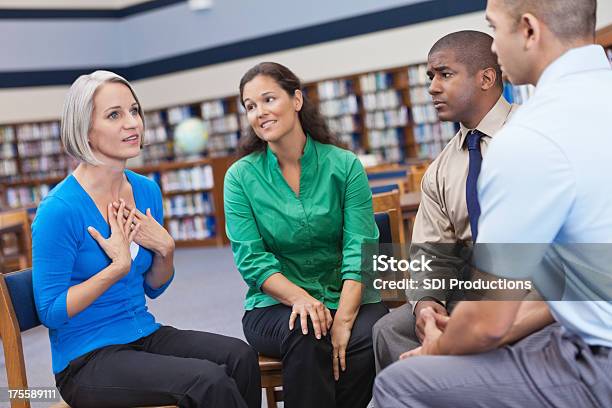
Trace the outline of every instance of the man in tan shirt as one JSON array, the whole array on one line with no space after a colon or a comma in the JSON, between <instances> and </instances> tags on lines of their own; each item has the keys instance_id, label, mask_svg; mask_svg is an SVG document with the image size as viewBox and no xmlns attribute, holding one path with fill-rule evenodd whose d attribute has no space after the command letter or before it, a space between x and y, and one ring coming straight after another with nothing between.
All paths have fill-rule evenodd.
<instances>
[{"instance_id":1,"label":"man in tan shirt","mask_svg":"<svg viewBox=\"0 0 612 408\"><path fill-rule=\"evenodd\" d=\"M428 54L428 75L431 81L429 90L440 121L460 122L460 130L428 168L422 180L422 196L413 231L410 255L413 260L424 254L433 261L429 264L431 272L420 272L416 279L469 279L467 264L470 255L473 238L472 230L477 231L478 207L473 212L471 225L466 196L470 190L466 188L470 163L470 155L467 144L472 132L476 134L476 147L484 157L490 140L506 122L517 106L509 104L502 95L503 87L500 68L495 55L491 52L492 37L484 33L475 31L461 31L447 35L436 42ZM377 372L399 359L400 354L419 346L423 336L424 322L419 313L424 307L431 307L437 313L447 316L457 302L463 298L463 293L440 290L413 290L407 292L409 303L393 311L378 321L373 328L373 337Z\"/></svg>"}]
</instances>

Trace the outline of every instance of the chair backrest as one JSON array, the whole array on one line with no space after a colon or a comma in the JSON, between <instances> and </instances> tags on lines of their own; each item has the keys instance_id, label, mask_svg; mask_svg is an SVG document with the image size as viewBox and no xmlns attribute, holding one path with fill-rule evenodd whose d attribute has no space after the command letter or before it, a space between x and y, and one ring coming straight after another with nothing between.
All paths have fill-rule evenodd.
<instances>
[{"instance_id":1,"label":"chair backrest","mask_svg":"<svg viewBox=\"0 0 612 408\"><path fill-rule=\"evenodd\" d=\"M396 189L391 191L377 194L373 194L372 199L374 213L386 213L389 219L390 230L392 241L385 241L381 239L380 242L391 243L404 244L405 242L402 213L400 201L400 192Z\"/></svg>"},{"instance_id":2,"label":"chair backrest","mask_svg":"<svg viewBox=\"0 0 612 408\"><path fill-rule=\"evenodd\" d=\"M21 271L0 275L0 334L3 344L8 384L9 389L28 389L21 335L21 332L40 325L35 306L32 285L32 269L26 269ZM14 400L10 403L12 408L30 408L29 400Z\"/></svg>"},{"instance_id":3,"label":"chair backrest","mask_svg":"<svg viewBox=\"0 0 612 408\"><path fill-rule=\"evenodd\" d=\"M424 175L430 163L428 162L413 165L411 165L410 168L407 185L408 187L407 191L414 192L421 191L421 182Z\"/></svg>"},{"instance_id":4,"label":"chair backrest","mask_svg":"<svg viewBox=\"0 0 612 408\"><path fill-rule=\"evenodd\" d=\"M405 258L406 254L404 250L404 232L400 201L399 190L393 190L395 191L373 195L373 207L376 223L378 227L380 235L379 240L380 244L400 244L398 249L395 245L391 248L385 247L381 249L381 254L398 257ZM381 297L384 303L389 307L398 307L405 303L405 295L402 290L394 289L381 290Z\"/></svg>"},{"instance_id":5,"label":"chair backrest","mask_svg":"<svg viewBox=\"0 0 612 408\"><path fill-rule=\"evenodd\" d=\"M31 246L31 228L30 217L27 209L17 209L0 212L0 226L3 226L15 224L21 224L23 228L24 234L22 234L22 242L17 242L18 246L26 253L21 254L25 258L25 262L20 264L21 268L31 267L32 263Z\"/></svg>"},{"instance_id":6,"label":"chair backrest","mask_svg":"<svg viewBox=\"0 0 612 408\"><path fill-rule=\"evenodd\" d=\"M399 184L389 184L387 185L382 185L372 186L370 187L372 194L379 194L391 192L396 190L400 192L400 189Z\"/></svg>"}]
</instances>

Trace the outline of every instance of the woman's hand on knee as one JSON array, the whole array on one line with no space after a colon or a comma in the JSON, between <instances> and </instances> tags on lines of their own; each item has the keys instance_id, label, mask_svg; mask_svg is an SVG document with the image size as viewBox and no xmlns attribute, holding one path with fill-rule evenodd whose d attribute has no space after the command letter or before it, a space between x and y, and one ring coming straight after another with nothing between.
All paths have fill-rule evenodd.
<instances>
[{"instance_id":1,"label":"woman's hand on knee","mask_svg":"<svg viewBox=\"0 0 612 408\"><path fill-rule=\"evenodd\" d=\"M297 300L293 305L291 314L289 320L289 329L293 330L296 320L299 314L302 331L304 335L308 334L308 315L313 325L315 337L320 340L322 336L326 336L333 322L333 319L329 310L323 303L309 296Z\"/></svg>"},{"instance_id":2,"label":"woman's hand on knee","mask_svg":"<svg viewBox=\"0 0 612 408\"><path fill-rule=\"evenodd\" d=\"M340 371L346 371L346 351L351 336L352 328L348 323L344 322L340 319L336 319L333 324L331 330L333 351L332 355L333 361L333 372L335 380L339 381Z\"/></svg>"}]
</instances>

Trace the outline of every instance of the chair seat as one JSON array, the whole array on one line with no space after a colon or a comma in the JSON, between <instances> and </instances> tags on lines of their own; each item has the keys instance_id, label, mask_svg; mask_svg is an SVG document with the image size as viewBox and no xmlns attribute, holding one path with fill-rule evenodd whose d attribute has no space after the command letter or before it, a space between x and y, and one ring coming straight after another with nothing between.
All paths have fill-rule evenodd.
<instances>
[{"instance_id":1,"label":"chair seat","mask_svg":"<svg viewBox=\"0 0 612 408\"><path fill-rule=\"evenodd\" d=\"M260 371L264 372L282 370L282 364L281 360L274 358L262 355L259 355L259 363Z\"/></svg>"}]
</instances>

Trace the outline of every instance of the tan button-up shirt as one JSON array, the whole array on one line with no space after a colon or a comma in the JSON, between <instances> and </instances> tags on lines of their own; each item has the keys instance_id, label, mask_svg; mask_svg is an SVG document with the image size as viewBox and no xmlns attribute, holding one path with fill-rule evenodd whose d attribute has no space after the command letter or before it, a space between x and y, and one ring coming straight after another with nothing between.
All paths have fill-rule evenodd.
<instances>
[{"instance_id":1,"label":"tan button-up shirt","mask_svg":"<svg viewBox=\"0 0 612 408\"><path fill-rule=\"evenodd\" d=\"M410 252L413 259L424 253L429 258L434 256L434 261L430 265L432 272L420 272L415 278L420 280L425 278L434 279L466 278L462 275L469 255L472 239L466 200L466 183L469 166L469 155L466 143L467 133L471 130L461 125L460 131L452 138L444 149L428 168L422 180L422 190L421 201L415 221ZM475 128L486 135L480 141L481 152L484 158L489 143L495 134L506 122L519 105L510 105L502 96ZM432 297L444 303L451 300L451 293L446 289L422 291L407 291L408 298L413 304L424 297Z\"/></svg>"}]
</instances>

